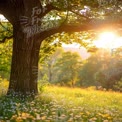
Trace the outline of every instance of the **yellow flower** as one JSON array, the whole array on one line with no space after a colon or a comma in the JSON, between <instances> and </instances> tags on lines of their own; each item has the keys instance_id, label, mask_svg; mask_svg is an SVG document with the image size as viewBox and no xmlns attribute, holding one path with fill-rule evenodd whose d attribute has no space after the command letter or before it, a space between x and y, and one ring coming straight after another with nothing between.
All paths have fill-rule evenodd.
<instances>
[{"instance_id":1,"label":"yellow flower","mask_svg":"<svg viewBox=\"0 0 122 122\"><path fill-rule=\"evenodd\" d=\"M23 122L22 118L21 117L17 117L16 121L19 122Z\"/></svg>"},{"instance_id":2,"label":"yellow flower","mask_svg":"<svg viewBox=\"0 0 122 122\"><path fill-rule=\"evenodd\" d=\"M73 119L70 119L66 122L73 122Z\"/></svg>"},{"instance_id":3,"label":"yellow flower","mask_svg":"<svg viewBox=\"0 0 122 122\"><path fill-rule=\"evenodd\" d=\"M47 116L44 116L40 118L43 120L45 120Z\"/></svg>"},{"instance_id":4,"label":"yellow flower","mask_svg":"<svg viewBox=\"0 0 122 122\"><path fill-rule=\"evenodd\" d=\"M109 116L108 119L111 120L113 118Z\"/></svg>"},{"instance_id":5,"label":"yellow flower","mask_svg":"<svg viewBox=\"0 0 122 122\"><path fill-rule=\"evenodd\" d=\"M85 113L82 112L79 114L83 115Z\"/></svg>"},{"instance_id":6,"label":"yellow flower","mask_svg":"<svg viewBox=\"0 0 122 122\"><path fill-rule=\"evenodd\" d=\"M90 119L92 121L96 121L98 119L95 117Z\"/></svg>"},{"instance_id":7,"label":"yellow flower","mask_svg":"<svg viewBox=\"0 0 122 122\"><path fill-rule=\"evenodd\" d=\"M105 118L108 117L110 116L107 114L104 114L101 116Z\"/></svg>"},{"instance_id":8,"label":"yellow flower","mask_svg":"<svg viewBox=\"0 0 122 122\"><path fill-rule=\"evenodd\" d=\"M17 115L13 115L11 118L11 120L15 120L17 117Z\"/></svg>"},{"instance_id":9,"label":"yellow flower","mask_svg":"<svg viewBox=\"0 0 122 122\"><path fill-rule=\"evenodd\" d=\"M27 113L22 113L21 116L24 117L28 117L30 115Z\"/></svg>"},{"instance_id":10,"label":"yellow flower","mask_svg":"<svg viewBox=\"0 0 122 122\"><path fill-rule=\"evenodd\" d=\"M86 114L89 115L90 115L90 112L87 111Z\"/></svg>"},{"instance_id":11,"label":"yellow flower","mask_svg":"<svg viewBox=\"0 0 122 122\"><path fill-rule=\"evenodd\" d=\"M100 113L97 114L100 116L102 116L102 114Z\"/></svg>"}]
</instances>

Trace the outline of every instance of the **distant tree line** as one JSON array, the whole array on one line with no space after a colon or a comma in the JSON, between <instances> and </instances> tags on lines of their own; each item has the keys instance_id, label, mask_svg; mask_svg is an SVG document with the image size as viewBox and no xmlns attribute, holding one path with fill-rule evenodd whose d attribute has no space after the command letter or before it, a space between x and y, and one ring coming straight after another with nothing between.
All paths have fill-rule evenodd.
<instances>
[{"instance_id":1,"label":"distant tree line","mask_svg":"<svg viewBox=\"0 0 122 122\"><path fill-rule=\"evenodd\" d=\"M100 49L95 53L91 54L91 55L88 59L84 60L76 53L69 52L65 52L60 48L55 52L47 59L46 59L44 64L39 67L43 69L44 70L41 70L41 79L46 74L48 78L48 81L52 84L54 84L70 86L75 87L73 86L84 87L94 86L98 89L101 88L101 87L106 89L107 90L111 89L113 90L122 91L122 56L121 51L122 53L122 48L117 48L113 55L111 55L111 51L107 49Z\"/></svg>"},{"instance_id":2,"label":"distant tree line","mask_svg":"<svg viewBox=\"0 0 122 122\"><path fill-rule=\"evenodd\" d=\"M87 87L94 86L98 89L102 87L108 90L110 89L118 91L122 91L122 48L117 48L111 56L111 51L106 49L100 49L96 52L92 54L91 55L88 59L83 60L78 53L66 52L60 47L61 48L54 46L49 47L47 45L46 48L42 47L40 51L46 54L40 58L40 62L44 62L39 64L39 75L38 79L39 81L48 82L48 83L62 86L79 87ZM7 42L3 45L0 45L0 75L4 80L4 78L9 79L10 71L11 59L11 55L12 49L11 51L12 44L12 40ZM50 50L51 51L46 51L46 50Z\"/></svg>"}]
</instances>

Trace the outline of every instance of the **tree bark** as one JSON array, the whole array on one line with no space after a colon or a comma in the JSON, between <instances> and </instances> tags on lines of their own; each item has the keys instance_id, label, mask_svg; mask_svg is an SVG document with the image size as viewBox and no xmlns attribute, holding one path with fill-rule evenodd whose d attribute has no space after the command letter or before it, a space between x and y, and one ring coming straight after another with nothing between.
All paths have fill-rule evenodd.
<instances>
[{"instance_id":1,"label":"tree bark","mask_svg":"<svg viewBox=\"0 0 122 122\"><path fill-rule=\"evenodd\" d=\"M26 34L23 30L26 26L21 24L21 17L25 17L32 20L33 8L36 8L34 7L40 8L42 7L39 0L34 0L28 1L23 0L19 1L15 0L7 0L3 3L2 7L3 6L0 10L7 19L12 23L13 27L13 47L12 62L11 67L10 82L8 92L8 94L15 93L23 95L26 97L28 94L33 95L34 95L38 93L37 83L38 75L38 68L39 52L41 43L43 39L39 38L38 40L36 35L32 35L32 37L27 38L27 32ZM27 21L28 26L33 26L32 24ZM34 16L37 16L35 10L34 12ZM41 13L40 15L37 17L40 17ZM36 23L37 22L33 23L36 24ZM0 2L1 4L1 0Z\"/></svg>"},{"instance_id":2,"label":"tree bark","mask_svg":"<svg viewBox=\"0 0 122 122\"><path fill-rule=\"evenodd\" d=\"M34 95L38 93L37 83L38 75L38 67L39 53L41 42L41 41L36 40L36 37L26 38L26 34L22 32L21 27L15 25L13 31L14 29L13 35L14 33L13 48L12 64L11 67L10 83L8 91L8 94L12 93L10 92L20 93L26 96L28 94Z\"/></svg>"}]
</instances>

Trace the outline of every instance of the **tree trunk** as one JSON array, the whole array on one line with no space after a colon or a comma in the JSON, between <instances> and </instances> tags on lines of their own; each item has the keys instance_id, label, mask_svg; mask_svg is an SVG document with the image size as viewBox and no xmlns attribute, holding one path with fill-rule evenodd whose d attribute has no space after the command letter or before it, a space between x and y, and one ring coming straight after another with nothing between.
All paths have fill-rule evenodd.
<instances>
[{"instance_id":1,"label":"tree trunk","mask_svg":"<svg viewBox=\"0 0 122 122\"><path fill-rule=\"evenodd\" d=\"M28 38L26 38L26 34L22 32L22 31L21 27L20 27L16 25L16 26L13 27L14 32L13 33L14 37L13 44L13 49L12 64L11 69L10 82L8 92L9 95L12 92L17 93L21 93L23 95L27 96L29 94L34 95L38 93L37 83L38 75L38 67L39 53L41 42L41 41L36 40L36 37Z\"/></svg>"}]
</instances>

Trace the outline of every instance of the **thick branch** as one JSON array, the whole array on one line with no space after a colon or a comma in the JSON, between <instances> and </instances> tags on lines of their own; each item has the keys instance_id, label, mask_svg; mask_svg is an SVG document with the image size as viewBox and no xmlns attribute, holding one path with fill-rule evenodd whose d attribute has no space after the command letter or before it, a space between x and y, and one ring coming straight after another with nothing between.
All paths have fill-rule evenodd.
<instances>
[{"instance_id":1,"label":"thick branch","mask_svg":"<svg viewBox=\"0 0 122 122\"><path fill-rule=\"evenodd\" d=\"M66 25L64 24L58 27L53 28L42 32L39 34L37 34L37 37L38 39L43 37L43 39L44 39L51 36L52 35L57 33L66 32L76 32L87 31L91 30L98 31L104 29L104 30L107 29L113 29L122 28L121 21L121 20L118 22L114 22L102 23L104 22L96 23L90 23L90 22L85 24L79 25Z\"/></svg>"},{"instance_id":2,"label":"thick branch","mask_svg":"<svg viewBox=\"0 0 122 122\"><path fill-rule=\"evenodd\" d=\"M4 37L1 41L0 39L0 43L4 43L5 41L13 38L13 35L9 37L5 36L7 37Z\"/></svg>"},{"instance_id":3,"label":"thick branch","mask_svg":"<svg viewBox=\"0 0 122 122\"><path fill-rule=\"evenodd\" d=\"M85 25L78 26L68 25L63 24L62 26L56 27L52 29L45 31L40 34L38 34L38 38L42 37L43 34L43 39L44 39L51 36L52 35L56 33L67 32L75 32L86 31L90 29L91 28Z\"/></svg>"}]
</instances>

